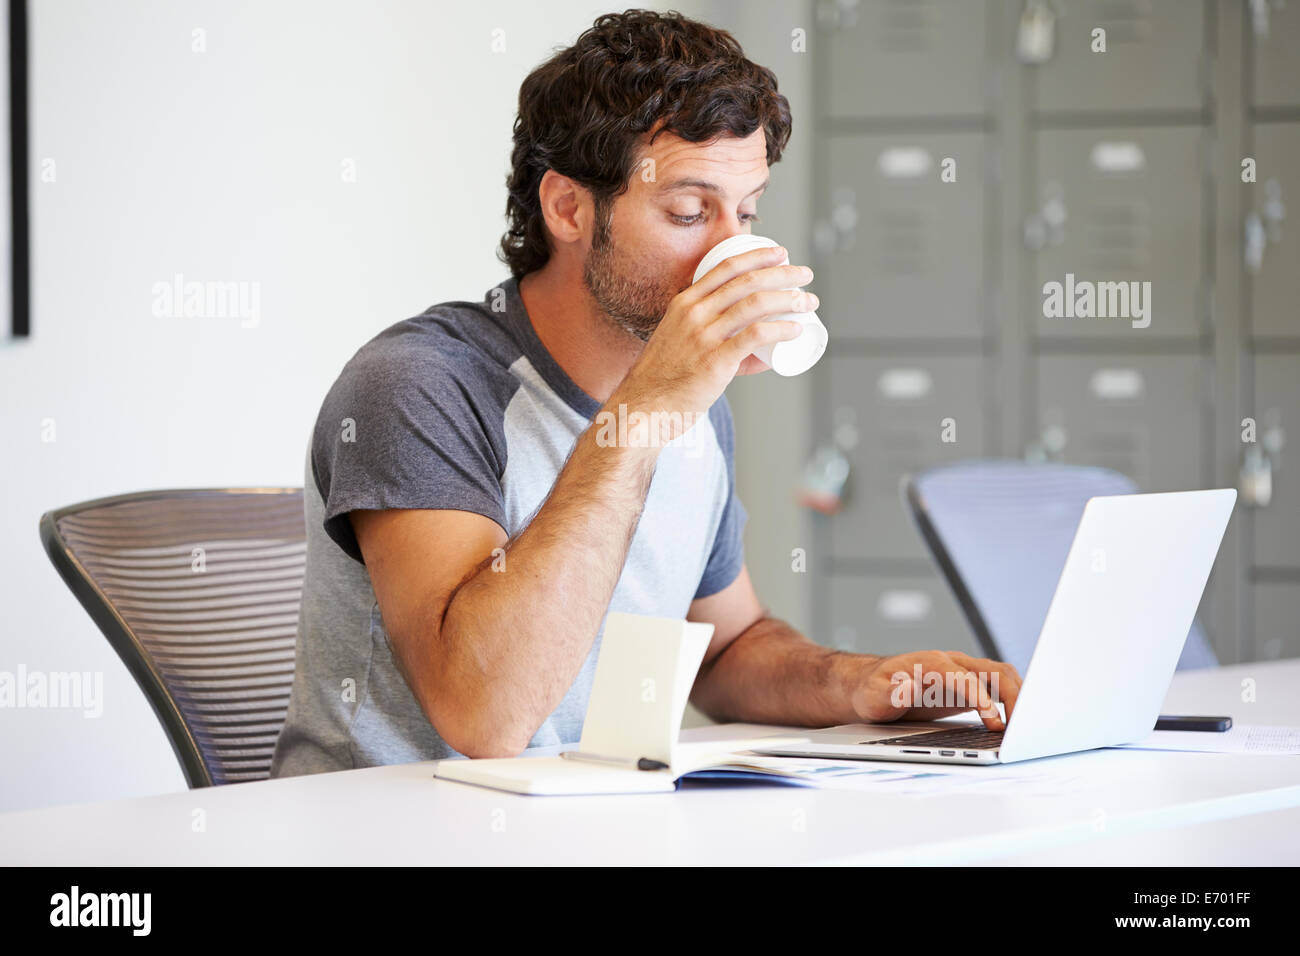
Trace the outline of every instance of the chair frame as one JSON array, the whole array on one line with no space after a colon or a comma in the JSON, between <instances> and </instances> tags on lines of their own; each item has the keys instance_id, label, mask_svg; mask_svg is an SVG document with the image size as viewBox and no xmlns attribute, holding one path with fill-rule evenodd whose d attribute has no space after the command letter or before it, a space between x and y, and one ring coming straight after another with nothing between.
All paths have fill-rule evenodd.
<instances>
[{"instance_id":1,"label":"chair frame","mask_svg":"<svg viewBox=\"0 0 1300 956\"><path fill-rule=\"evenodd\" d=\"M72 552L58 527L60 519L88 510L153 499L201 498L234 494L283 494L301 491L300 487L248 487L151 490L104 497L59 508L42 515L39 525L42 544L61 577L107 639L141 689L163 728L181 767L190 790L213 786L214 782L192 732L150 654L112 603Z\"/></svg>"},{"instance_id":2,"label":"chair frame","mask_svg":"<svg viewBox=\"0 0 1300 956\"><path fill-rule=\"evenodd\" d=\"M957 601L983 652L989 659L1001 660L997 645L984 619L933 524L923 499L911 473L902 475L900 487L909 512L933 559L939 568L943 577Z\"/></svg>"}]
</instances>

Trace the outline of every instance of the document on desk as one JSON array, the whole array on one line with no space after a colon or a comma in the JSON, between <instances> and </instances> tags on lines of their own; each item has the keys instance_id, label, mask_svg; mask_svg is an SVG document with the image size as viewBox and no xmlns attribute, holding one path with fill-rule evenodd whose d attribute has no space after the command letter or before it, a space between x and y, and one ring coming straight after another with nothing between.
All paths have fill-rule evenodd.
<instances>
[{"instance_id":1,"label":"document on desk","mask_svg":"<svg viewBox=\"0 0 1300 956\"><path fill-rule=\"evenodd\" d=\"M1300 755L1300 727L1249 725L1235 725L1225 732L1175 731L1154 731L1146 738L1129 744L1119 745L1117 749L1134 749L1272 755Z\"/></svg>"},{"instance_id":2,"label":"document on desk","mask_svg":"<svg viewBox=\"0 0 1300 956\"><path fill-rule=\"evenodd\" d=\"M1059 765L1050 768L1025 766L965 767L955 765L852 760L853 759L774 757L746 754L745 759L757 766L779 767L788 775L823 789L917 796L962 793L998 793L1022 795L1056 795L1090 789L1097 781Z\"/></svg>"}]
</instances>

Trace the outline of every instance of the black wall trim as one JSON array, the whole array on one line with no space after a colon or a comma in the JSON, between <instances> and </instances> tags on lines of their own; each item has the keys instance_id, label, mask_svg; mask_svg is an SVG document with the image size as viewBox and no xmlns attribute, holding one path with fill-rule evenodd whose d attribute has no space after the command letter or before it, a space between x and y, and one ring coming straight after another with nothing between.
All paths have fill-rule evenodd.
<instances>
[{"instance_id":1,"label":"black wall trim","mask_svg":"<svg viewBox=\"0 0 1300 956\"><path fill-rule=\"evenodd\" d=\"M13 338L30 337L29 186L28 150L28 57L27 0L9 0L9 88L11 191L11 274L12 292L11 317Z\"/></svg>"}]
</instances>

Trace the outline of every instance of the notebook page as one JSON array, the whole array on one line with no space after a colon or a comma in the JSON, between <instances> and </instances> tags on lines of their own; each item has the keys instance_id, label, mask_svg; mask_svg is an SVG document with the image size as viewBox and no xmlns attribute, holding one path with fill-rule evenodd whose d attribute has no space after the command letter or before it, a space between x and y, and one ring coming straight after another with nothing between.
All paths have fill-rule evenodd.
<instances>
[{"instance_id":1,"label":"notebook page","mask_svg":"<svg viewBox=\"0 0 1300 956\"><path fill-rule=\"evenodd\" d=\"M612 612L607 617L579 748L583 752L629 759L650 758L671 765L688 695L712 634L713 625L676 619Z\"/></svg>"}]
</instances>

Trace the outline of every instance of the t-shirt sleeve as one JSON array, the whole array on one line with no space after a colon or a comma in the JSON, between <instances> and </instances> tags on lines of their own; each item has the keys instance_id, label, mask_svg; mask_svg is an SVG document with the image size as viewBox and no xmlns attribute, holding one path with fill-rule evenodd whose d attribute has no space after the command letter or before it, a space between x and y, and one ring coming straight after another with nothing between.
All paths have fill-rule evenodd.
<instances>
[{"instance_id":1,"label":"t-shirt sleeve","mask_svg":"<svg viewBox=\"0 0 1300 956\"><path fill-rule=\"evenodd\" d=\"M361 509L447 509L480 513L505 528L506 520L500 477L504 472L503 408L489 375L455 371L461 365L436 353L413 355L389 347L353 357L325 398L313 433L311 469L324 504L324 530L351 558L364 563L349 517L351 511Z\"/></svg>"},{"instance_id":2,"label":"t-shirt sleeve","mask_svg":"<svg viewBox=\"0 0 1300 956\"><path fill-rule=\"evenodd\" d=\"M711 408L709 415L726 463L728 492L721 520L715 536L709 559L694 597L698 599L719 592L735 581L744 565L743 533L748 514L736 492L734 461L734 427L730 408L724 393Z\"/></svg>"}]
</instances>

